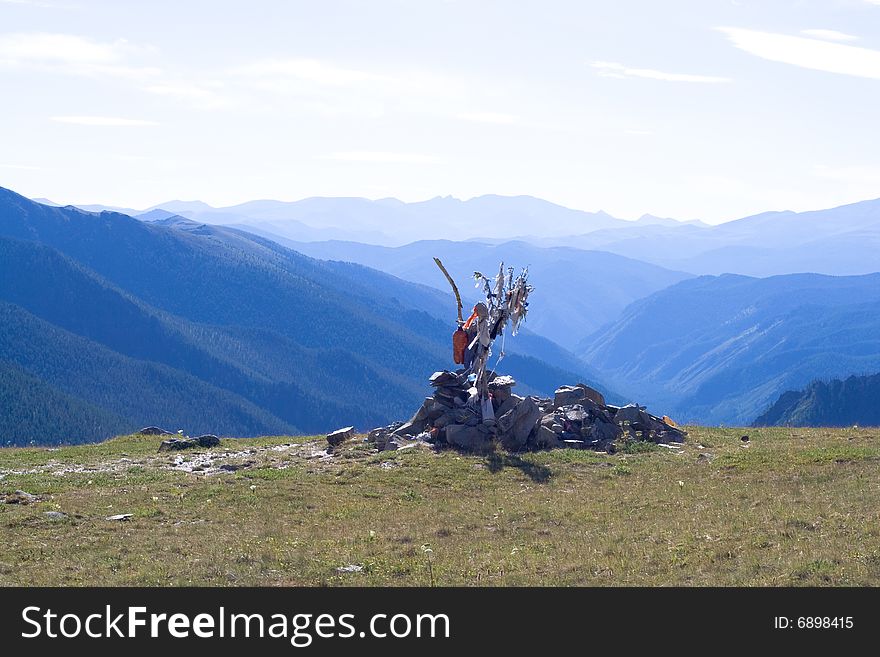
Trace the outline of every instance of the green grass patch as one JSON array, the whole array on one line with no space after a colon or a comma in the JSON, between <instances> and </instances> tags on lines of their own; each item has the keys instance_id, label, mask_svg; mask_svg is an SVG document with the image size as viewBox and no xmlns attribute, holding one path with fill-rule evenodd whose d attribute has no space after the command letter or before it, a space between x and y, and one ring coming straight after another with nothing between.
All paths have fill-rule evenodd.
<instances>
[{"instance_id":1,"label":"green grass patch","mask_svg":"<svg viewBox=\"0 0 880 657\"><path fill-rule=\"evenodd\" d=\"M526 454L493 453L475 456L419 449L377 454L360 440L344 444L333 458L320 458L321 442L305 438L225 439L218 449L180 453L186 460L213 454L219 463L247 464L242 469L214 474L181 472L170 468L179 454L156 454L161 439L130 435L97 445L44 449L0 449L0 492L23 489L40 497L31 505L0 505L4 549L0 564L1 585L480 585L621 585L880 586L880 432L868 429L750 429L748 447L739 439L744 430L690 427L689 439L679 451L634 445L613 455L568 449ZM129 522L106 521L106 517L131 512ZM68 517L51 521L45 511L61 511ZM350 565L361 565L359 573L339 570ZM305 444L301 450L268 447Z\"/></svg>"}]
</instances>

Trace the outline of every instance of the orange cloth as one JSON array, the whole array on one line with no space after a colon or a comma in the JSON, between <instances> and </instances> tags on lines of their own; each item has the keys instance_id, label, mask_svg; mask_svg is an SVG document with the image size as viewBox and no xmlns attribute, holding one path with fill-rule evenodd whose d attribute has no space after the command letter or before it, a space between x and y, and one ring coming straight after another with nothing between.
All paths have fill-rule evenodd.
<instances>
[{"instance_id":1,"label":"orange cloth","mask_svg":"<svg viewBox=\"0 0 880 657\"><path fill-rule=\"evenodd\" d=\"M453 359L455 364L464 364L465 351L469 342L467 334L462 328L458 328L453 334Z\"/></svg>"},{"instance_id":2,"label":"orange cloth","mask_svg":"<svg viewBox=\"0 0 880 657\"><path fill-rule=\"evenodd\" d=\"M472 314L471 315L467 320L463 326L463 329L468 329L471 325L474 320L478 317L478 313L477 312L476 307L475 307Z\"/></svg>"}]
</instances>

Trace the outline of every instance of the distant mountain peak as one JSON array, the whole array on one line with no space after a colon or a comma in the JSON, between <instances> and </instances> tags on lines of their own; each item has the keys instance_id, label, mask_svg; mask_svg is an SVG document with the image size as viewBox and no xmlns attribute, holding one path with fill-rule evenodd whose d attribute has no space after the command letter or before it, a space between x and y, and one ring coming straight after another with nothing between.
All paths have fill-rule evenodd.
<instances>
[{"instance_id":1,"label":"distant mountain peak","mask_svg":"<svg viewBox=\"0 0 880 657\"><path fill-rule=\"evenodd\" d=\"M179 200L172 200L158 204L147 209L146 212L157 209L161 209L175 213L188 212L209 212L216 209L205 202L198 200L187 201Z\"/></svg>"},{"instance_id":2,"label":"distant mountain peak","mask_svg":"<svg viewBox=\"0 0 880 657\"><path fill-rule=\"evenodd\" d=\"M771 407L755 420L752 426L849 426L856 424L863 426L877 426L880 422L880 374L866 376L850 376L845 379L815 380L803 389L784 392Z\"/></svg>"},{"instance_id":3,"label":"distant mountain peak","mask_svg":"<svg viewBox=\"0 0 880 657\"><path fill-rule=\"evenodd\" d=\"M159 225L191 225L195 226L199 225L198 223L175 213L159 208L140 214L135 217L142 221Z\"/></svg>"}]
</instances>

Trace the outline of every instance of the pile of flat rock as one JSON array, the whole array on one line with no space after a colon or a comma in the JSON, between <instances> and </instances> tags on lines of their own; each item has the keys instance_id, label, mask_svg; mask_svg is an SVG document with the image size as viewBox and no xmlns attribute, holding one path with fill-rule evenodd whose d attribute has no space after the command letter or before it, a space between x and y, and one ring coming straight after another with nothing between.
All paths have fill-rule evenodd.
<instances>
[{"instance_id":1,"label":"pile of flat rock","mask_svg":"<svg viewBox=\"0 0 880 657\"><path fill-rule=\"evenodd\" d=\"M585 384L559 387L553 399L531 396L523 397L511 392L516 383L512 377L504 375L490 378L488 385L492 409L481 403L476 391L464 372L441 371L433 374L429 381L434 390L411 419L403 424L399 422L370 431L367 438L381 451L399 449L416 441L449 446L468 452L486 452L495 441L509 451L524 451L559 448L571 448L613 452L621 439L641 440L659 443L683 442L686 434L667 418L660 418L650 414L643 407L633 404L621 407L606 404L602 394Z\"/></svg>"}]
</instances>

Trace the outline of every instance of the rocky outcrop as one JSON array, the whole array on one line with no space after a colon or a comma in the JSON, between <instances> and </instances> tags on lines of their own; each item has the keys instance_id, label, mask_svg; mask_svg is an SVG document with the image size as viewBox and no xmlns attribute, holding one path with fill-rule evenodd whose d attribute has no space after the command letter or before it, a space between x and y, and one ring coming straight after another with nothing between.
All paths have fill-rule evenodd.
<instances>
[{"instance_id":1,"label":"rocky outcrop","mask_svg":"<svg viewBox=\"0 0 880 657\"><path fill-rule=\"evenodd\" d=\"M188 449L199 447L208 448L217 446L221 443L217 436L210 434L206 434L193 438L186 437L182 438L174 438L163 441L160 445L158 451L172 451Z\"/></svg>"}]
</instances>

